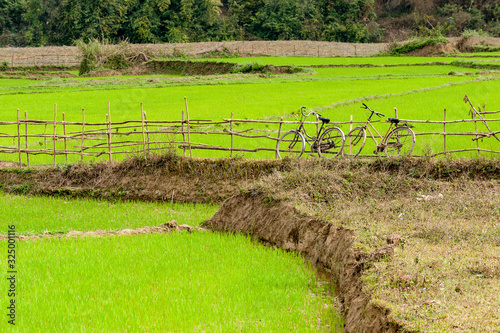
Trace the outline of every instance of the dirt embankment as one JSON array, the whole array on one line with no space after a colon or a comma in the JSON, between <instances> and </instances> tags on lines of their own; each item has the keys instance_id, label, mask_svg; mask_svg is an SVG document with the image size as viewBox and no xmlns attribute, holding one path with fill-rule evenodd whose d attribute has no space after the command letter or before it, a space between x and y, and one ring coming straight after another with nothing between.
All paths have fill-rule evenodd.
<instances>
[{"instance_id":1,"label":"dirt embankment","mask_svg":"<svg viewBox=\"0 0 500 333\"><path fill-rule=\"evenodd\" d=\"M81 164L74 164L62 167L28 168L13 169L9 168L0 169L0 189L8 193L73 197L87 197L111 200L132 200L198 203L218 203L234 194L247 183L276 170L289 170L291 166L287 162L275 161L253 161L222 159L211 159L195 160L172 155L155 155L144 158L134 158L123 162L113 163L101 163L93 165ZM3 165L10 167L14 165Z\"/></svg>"},{"instance_id":2,"label":"dirt embankment","mask_svg":"<svg viewBox=\"0 0 500 333\"><path fill-rule=\"evenodd\" d=\"M288 250L298 251L314 264L323 266L331 271L331 276L338 287L336 291L340 298L346 332L403 332L402 327L389 321L386 310L371 305L367 296L362 293L361 274L368 263L390 256L394 251L392 245L380 248L367 254L352 249L354 235L352 231L329 223L323 222L299 213L291 206L283 203L273 204L266 204L265 196L258 193L248 193L235 196L225 201L220 210L210 219L204 222L203 226L216 231L237 232L248 234L265 243Z\"/></svg>"},{"instance_id":3,"label":"dirt embankment","mask_svg":"<svg viewBox=\"0 0 500 333\"><path fill-rule=\"evenodd\" d=\"M495 331L497 321L484 322L480 319L500 305L499 301L488 296L492 290L479 283L494 285L500 273L497 258L500 235L497 231L500 214L500 164L498 160L470 160L379 159L370 161L355 161L343 160L297 165L289 172L276 172L257 181L235 196L226 200L218 212L202 226L214 230L249 234L260 241L288 250L298 251L314 263L330 270L332 279L336 282L346 332L410 332L453 331L458 327L484 328L485 332ZM484 301L479 304L475 301L478 297ZM478 282L478 277L486 281Z\"/></svg>"},{"instance_id":4,"label":"dirt embankment","mask_svg":"<svg viewBox=\"0 0 500 333\"><path fill-rule=\"evenodd\" d=\"M290 72L290 66L256 65L255 64L241 65L233 63L224 62L202 61L196 61L162 60L153 60L146 63L144 67L146 72L181 75L210 75L234 73L238 72L247 73L278 73L278 74Z\"/></svg>"}]
</instances>

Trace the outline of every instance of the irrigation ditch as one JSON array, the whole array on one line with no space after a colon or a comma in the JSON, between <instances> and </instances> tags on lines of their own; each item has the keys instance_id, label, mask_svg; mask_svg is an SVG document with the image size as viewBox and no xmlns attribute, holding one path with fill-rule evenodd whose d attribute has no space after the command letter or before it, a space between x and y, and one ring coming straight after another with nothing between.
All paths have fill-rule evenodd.
<instances>
[{"instance_id":1,"label":"irrigation ditch","mask_svg":"<svg viewBox=\"0 0 500 333\"><path fill-rule=\"evenodd\" d=\"M244 233L266 244L301 253L315 265L325 269L335 284L339 299L346 332L422 332L398 314L399 309L381 301L365 276L383 264L386 270L403 268L409 274L414 267L400 266L401 257L408 255L429 237L442 235L461 236L444 229L442 215L449 214L454 228L465 229L453 214L460 207L474 213L477 225L484 219L495 221L500 213L500 160L475 159L471 160L436 160L429 158L338 160L329 161L317 160L294 161L290 160L255 161L239 159L194 159L173 155L151 155L118 162L93 164L75 164L53 167L14 168L6 164L0 170L0 188L7 193L69 197L89 197L106 200L140 200L165 202L218 203L222 206L213 217L204 222L203 227L214 231ZM398 270L394 283L399 293L413 289L413 284L407 281L401 283ZM500 279L500 266L477 268L490 273L487 279ZM481 245L500 246L500 239L491 228L491 237ZM481 239L485 234L475 235L472 231L467 234L468 239ZM406 224L400 217L408 212L413 214ZM424 279L430 293L434 282ZM172 224L156 232L179 228ZM427 219L432 232L419 222ZM455 286L453 293L465 298L468 292L457 293ZM449 245L438 243L444 248Z\"/></svg>"}]
</instances>

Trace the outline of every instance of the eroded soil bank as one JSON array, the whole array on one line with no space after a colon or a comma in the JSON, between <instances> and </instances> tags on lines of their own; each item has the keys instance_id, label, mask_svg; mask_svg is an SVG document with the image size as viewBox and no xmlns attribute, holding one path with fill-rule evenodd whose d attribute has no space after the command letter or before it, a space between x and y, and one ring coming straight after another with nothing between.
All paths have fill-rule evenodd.
<instances>
[{"instance_id":1,"label":"eroded soil bank","mask_svg":"<svg viewBox=\"0 0 500 333\"><path fill-rule=\"evenodd\" d=\"M337 293L341 303L341 313L345 321L345 332L404 332L403 328L399 325L389 321L386 310L371 305L367 296L363 294L360 276L366 264L393 254L393 246L389 245L375 250L367 255L360 251L354 251L352 247L354 239L353 231L301 214L290 205L280 203L268 204L264 195L257 193L247 193L237 195L225 201L220 210L211 218L204 222L203 226L215 231L247 233L262 242L288 250L301 252L308 260L329 270L332 278L338 287Z\"/></svg>"},{"instance_id":2,"label":"eroded soil bank","mask_svg":"<svg viewBox=\"0 0 500 333\"><path fill-rule=\"evenodd\" d=\"M57 167L13 168L16 163L4 162L0 171L0 189L7 193L103 199L112 200L132 200L189 203L219 203L234 194L244 185L276 170L283 171L291 169L289 161L259 161L220 159L190 159L172 155L154 155L146 158L140 157L114 163L84 164L75 164Z\"/></svg>"}]
</instances>

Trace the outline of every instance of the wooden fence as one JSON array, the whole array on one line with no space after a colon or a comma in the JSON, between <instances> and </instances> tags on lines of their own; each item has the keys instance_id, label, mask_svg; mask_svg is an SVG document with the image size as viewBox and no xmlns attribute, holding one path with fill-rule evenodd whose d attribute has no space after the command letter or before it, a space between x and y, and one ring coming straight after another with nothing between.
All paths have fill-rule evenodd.
<instances>
[{"instance_id":1,"label":"wooden fence","mask_svg":"<svg viewBox=\"0 0 500 333\"><path fill-rule=\"evenodd\" d=\"M50 121L29 119L27 112L21 113L17 110L17 120L13 122L0 122L0 153L17 155L15 159L21 165L30 166L30 157L38 155L51 155L51 163L56 164L56 156L65 163L81 161L89 157L94 158L105 157L111 161L119 154L130 156L168 150L180 151L185 156L192 156L194 150L226 151L230 157L235 153L248 153L267 152L268 156L274 156L278 139L287 131L298 126L299 121L269 120L254 120L233 118L233 114L228 118L217 121L190 118L187 100L185 100L185 109L181 113L181 119L172 121L148 120L141 103L141 119L116 122L112 122L110 104L104 122L85 122L85 110L82 110L82 120L78 122L68 122L63 112L58 119L57 104L54 108L54 118ZM435 146L436 140L442 140L442 150L425 156L437 156L470 151L477 152L477 156L483 153L499 154L500 148L500 119L486 119L485 116L500 115L500 111L483 111L479 108L476 109L466 96L466 101L470 104L472 119L446 120L446 109L443 114L443 120L401 120L416 125L416 148L413 155L425 155L424 151L418 147L429 141L422 138L431 136ZM452 136L467 136L471 138L471 146L450 150L449 141ZM351 121L334 123L347 133L351 129L364 123L364 121L353 121L351 115ZM450 126L466 122L472 125L470 131L449 131ZM215 136L227 136L226 146L213 144ZM489 140L488 148L480 147L480 141ZM320 122L306 122L306 126L318 127ZM423 132L422 128L429 125L433 127L433 131ZM248 140L256 142L261 146L250 145ZM443 130L436 130L437 126Z\"/></svg>"},{"instance_id":2,"label":"wooden fence","mask_svg":"<svg viewBox=\"0 0 500 333\"><path fill-rule=\"evenodd\" d=\"M21 67L44 66L57 66L70 67L79 66L81 62L81 58L79 55L63 54L62 55L56 54L37 54L33 55L15 54L0 56L0 64L6 61L9 67Z\"/></svg>"}]
</instances>

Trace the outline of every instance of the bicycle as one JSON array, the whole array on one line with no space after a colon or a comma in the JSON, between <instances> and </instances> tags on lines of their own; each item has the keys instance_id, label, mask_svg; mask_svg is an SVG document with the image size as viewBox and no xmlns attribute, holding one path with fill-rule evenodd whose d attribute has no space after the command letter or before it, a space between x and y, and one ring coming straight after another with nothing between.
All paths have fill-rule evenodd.
<instances>
[{"instance_id":1,"label":"bicycle","mask_svg":"<svg viewBox=\"0 0 500 333\"><path fill-rule=\"evenodd\" d=\"M346 137L343 151L343 155L353 156L354 157L358 156L365 145L368 131L376 146L374 153L377 154L383 151L386 156L396 156L400 155L409 156L412 152L416 141L414 132L407 123L400 124L400 119L396 118L388 118L386 122L390 122L390 125L383 137L374 127L371 123L371 119L374 114L380 117L385 117L385 115L373 110L363 103L364 109L368 109L371 113L364 125L350 130ZM371 131L370 126L375 132L380 140L380 144Z\"/></svg>"},{"instance_id":2,"label":"bicycle","mask_svg":"<svg viewBox=\"0 0 500 333\"><path fill-rule=\"evenodd\" d=\"M278 140L276 148L276 157L281 159L285 157L292 158L300 158L305 151L306 141L311 148L312 153L318 153L319 157L335 157L341 154L344 143L345 136L342 130L336 126L325 128L325 125L329 123L330 119L323 117L316 112L312 111L307 114L304 113L305 107L301 107L302 118L298 129L289 131L286 133ZM316 136L312 136L308 135L304 126L305 119L313 113L322 123L321 128L317 131Z\"/></svg>"}]
</instances>

